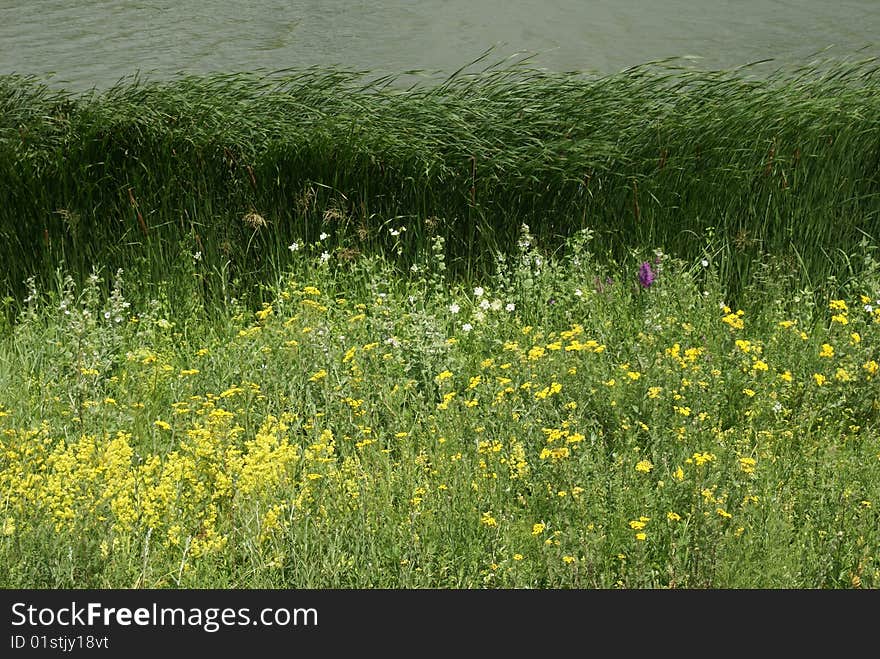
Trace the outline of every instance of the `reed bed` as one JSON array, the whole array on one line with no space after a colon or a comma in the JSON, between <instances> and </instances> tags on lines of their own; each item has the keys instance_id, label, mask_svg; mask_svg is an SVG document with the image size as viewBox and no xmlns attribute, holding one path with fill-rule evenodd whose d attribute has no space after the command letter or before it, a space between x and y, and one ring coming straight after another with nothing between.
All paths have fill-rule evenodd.
<instances>
[{"instance_id":1,"label":"reed bed","mask_svg":"<svg viewBox=\"0 0 880 659\"><path fill-rule=\"evenodd\" d=\"M26 277L54 281L59 264L82 282L96 264L137 274L144 284L172 276L191 276L194 257L205 297L216 299L256 289L252 284L277 277L291 243L322 241L329 251L345 243L348 256L391 249L404 272L437 234L445 236L449 270L472 278L489 271L497 256L512 251L523 223L550 252L584 227L593 230L597 249L617 258L631 249L660 249L684 259L710 255L734 294L751 275L757 255L776 254L805 282L856 276L858 256L876 236L880 214L880 86L876 60L810 63L802 68L757 76L748 67L726 71L694 70L671 61L647 64L609 76L548 72L509 62L407 86L402 78L371 78L369 72L311 69L265 73L188 76L157 82L128 77L110 89L77 95L53 88L33 76L0 76L0 287L15 300L24 297ZM405 227L406 241L391 233Z\"/></svg>"}]
</instances>

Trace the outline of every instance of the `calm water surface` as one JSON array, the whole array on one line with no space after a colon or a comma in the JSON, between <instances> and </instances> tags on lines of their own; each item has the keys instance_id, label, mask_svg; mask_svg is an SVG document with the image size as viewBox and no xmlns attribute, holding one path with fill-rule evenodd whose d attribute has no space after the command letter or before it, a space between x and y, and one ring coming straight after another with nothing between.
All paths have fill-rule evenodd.
<instances>
[{"instance_id":1,"label":"calm water surface","mask_svg":"<svg viewBox=\"0 0 880 659\"><path fill-rule=\"evenodd\" d=\"M71 89L102 88L137 72L151 78L168 78L180 72L263 70L329 65L381 73L400 73L412 69L448 74L492 49L487 62L528 54L535 66L551 69L610 73L651 60L693 55L693 65L707 68L732 67L771 57L774 67L806 62L816 52L845 56L880 55L880 0L545 0L397 0L382 2L326 0L259 0L235 3L215 0L35 0L28 2L0 1L0 73L36 74Z\"/></svg>"}]
</instances>

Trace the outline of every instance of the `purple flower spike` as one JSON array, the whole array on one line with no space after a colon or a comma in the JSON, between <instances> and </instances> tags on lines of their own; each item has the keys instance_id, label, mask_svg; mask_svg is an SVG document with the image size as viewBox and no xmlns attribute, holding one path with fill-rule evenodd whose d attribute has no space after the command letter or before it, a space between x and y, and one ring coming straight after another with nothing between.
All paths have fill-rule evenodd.
<instances>
[{"instance_id":1,"label":"purple flower spike","mask_svg":"<svg viewBox=\"0 0 880 659\"><path fill-rule=\"evenodd\" d=\"M653 271L649 262L643 262L640 267L638 273L638 279L641 286L648 289L655 281L655 274Z\"/></svg>"}]
</instances>

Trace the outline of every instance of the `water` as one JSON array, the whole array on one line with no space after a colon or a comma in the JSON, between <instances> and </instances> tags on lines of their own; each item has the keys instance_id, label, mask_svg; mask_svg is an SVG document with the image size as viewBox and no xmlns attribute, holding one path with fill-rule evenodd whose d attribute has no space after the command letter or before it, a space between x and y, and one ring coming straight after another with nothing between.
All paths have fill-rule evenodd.
<instances>
[{"instance_id":1,"label":"water","mask_svg":"<svg viewBox=\"0 0 880 659\"><path fill-rule=\"evenodd\" d=\"M325 0L260 0L232 3L215 0L36 0L25 2L0 1L0 73L34 74L51 80L52 84L76 90L106 87L139 71L146 78L163 79L179 73L256 70L328 66L395 74L414 69L447 75L492 49L484 64L527 54L536 67L608 73L659 58L693 56L693 65L708 68L727 68L771 58L773 68L806 61L819 50L837 56L880 55L880 0L645 0L395 0L384 2Z\"/></svg>"}]
</instances>

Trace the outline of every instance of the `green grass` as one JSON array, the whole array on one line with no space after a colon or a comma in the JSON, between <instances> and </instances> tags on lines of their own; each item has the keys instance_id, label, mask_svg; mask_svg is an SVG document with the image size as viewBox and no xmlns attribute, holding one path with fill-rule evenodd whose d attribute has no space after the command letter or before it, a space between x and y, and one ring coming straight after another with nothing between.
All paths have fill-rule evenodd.
<instances>
[{"instance_id":1,"label":"green grass","mask_svg":"<svg viewBox=\"0 0 880 659\"><path fill-rule=\"evenodd\" d=\"M0 287L18 301L24 296L24 280L33 274L43 283L51 281L60 262L81 283L96 263L125 270L148 284L168 277L189 276L180 255L200 253L204 297L211 305L277 279L291 241L313 242L322 231L356 252L383 253L394 246L389 228L408 227L399 263L404 271L437 233L446 237L450 270L469 278L491 271L495 254L511 252L523 222L546 244L560 246L564 238L587 226L595 232L597 248L619 258L633 247L655 246L685 259L711 252L733 296L750 277L751 263L763 253L785 258L806 284L853 275L847 261L865 235L876 240L880 209L880 96L876 60L806 63L803 69L753 77L748 69L703 72L666 63L647 64L610 76L553 73L504 62L477 71L406 87L394 78L373 79L365 72L313 69L266 74L207 75L156 82L126 79L111 89L75 95L23 76L0 77ZM250 213L266 220L263 228L242 221Z\"/></svg>"},{"instance_id":2,"label":"green grass","mask_svg":"<svg viewBox=\"0 0 880 659\"><path fill-rule=\"evenodd\" d=\"M876 257L880 200L880 88L875 60L820 63L761 77L738 71L700 71L657 62L603 78L498 65L415 86L361 72L322 70L186 77L156 83L129 79L106 91L73 95L22 76L0 76L0 473L0 587L365 588L876 588L880 583L880 365L880 265ZM640 286L636 272L646 262L657 272L653 285Z\"/></svg>"},{"instance_id":3,"label":"green grass","mask_svg":"<svg viewBox=\"0 0 880 659\"><path fill-rule=\"evenodd\" d=\"M299 588L876 588L880 583L880 432L880 368L876 363L880 326L880 271L873 265L831 299L800 288L792 274L768 258L746 290L748 305L730 308L716 265L638 251L613 264L595 256L589 234L578 234L555 257L537 249L537 239L523 232L522 246L471 287L449 280L439 239L405 278L392 261L376 257L321 262L321 245L286 254L282 277L265 294L267 305L255 312L236 302L219 315L158 297L151 303L127 303L141 283L115 272L115 289L103 295L97 276L81 288L63 276L48 290L33 290L22 314L0 340L0 581L2 587ZM643 259L652 262L658 277L648 289L638 286L635 273Z\"/></svg>"}]
</instances>

